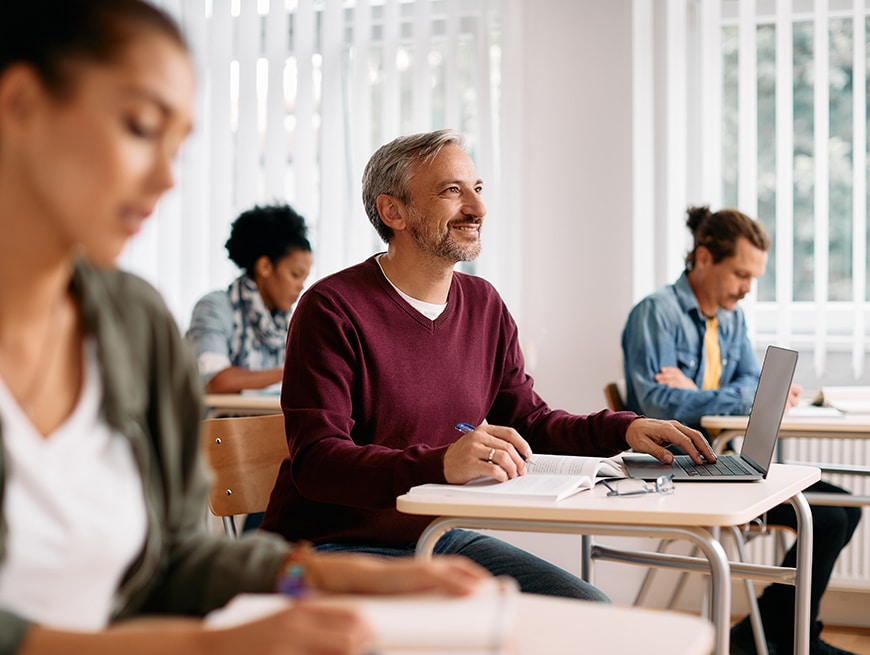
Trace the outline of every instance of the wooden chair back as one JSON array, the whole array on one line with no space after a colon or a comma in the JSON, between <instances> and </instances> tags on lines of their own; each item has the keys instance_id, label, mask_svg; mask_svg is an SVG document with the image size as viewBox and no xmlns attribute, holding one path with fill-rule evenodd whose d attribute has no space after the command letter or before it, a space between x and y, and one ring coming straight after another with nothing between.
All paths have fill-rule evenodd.
<instances>
[{"instance_id":1,"label":"wooden chair back","mask_svg":"<svg viewBox=\"0 0 870 655\"><path fill-rule=\"evenodd\" d=\"M624 391L623 391L625 384L623 380L608 382L604 388L604 394L609 408L614 411L626 411L626 408L624 400Z\"/></svg>"},{"instance_id":2,"label":"wooden chair back","mask_svg":"<svg viewBox=\"0 0 870 655\"><path fill-rule=\"evenodd\" d=\"M209 508L214 515L222 518L225 529L229 534L237 534L233 516L261 512L265 510L282 461L288 454L283 414L206 419L202 423L202 445L207 463L213 474L212 484L209 493Z\"/></svg>"}]
</instances>

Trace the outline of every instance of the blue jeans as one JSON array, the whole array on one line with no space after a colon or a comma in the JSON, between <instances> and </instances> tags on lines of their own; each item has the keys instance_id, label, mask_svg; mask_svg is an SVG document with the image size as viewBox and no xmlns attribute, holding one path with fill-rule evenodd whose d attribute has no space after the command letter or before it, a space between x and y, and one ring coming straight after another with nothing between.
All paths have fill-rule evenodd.
<instances>
[{"instance_id":1,"label":"blue jeans","mask_svg":"<svg viewBox=\"0 0 870 655\"><path fill-rule=\"evenodd\" d=\"M498 539L471 531L454 529L441 536L434 549L435 554L464 555L497 576L506 575L515 579L523 592L565 597L609 603L608 597L595 587L561 568ZM326 552L361 552L375 555L395 557L413 555L415 544L411 543L404 546L386 547L361 544L328 543L317 546L316 550Z\"/></svg>"}]
</instances>

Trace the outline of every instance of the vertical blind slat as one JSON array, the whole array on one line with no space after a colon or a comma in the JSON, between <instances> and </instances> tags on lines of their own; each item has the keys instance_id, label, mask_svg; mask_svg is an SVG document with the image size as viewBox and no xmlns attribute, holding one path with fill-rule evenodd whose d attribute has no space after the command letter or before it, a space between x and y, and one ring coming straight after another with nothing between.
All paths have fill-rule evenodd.
<instances>
[{"instance_id":1,"label":"vertical blind slat","mask_svg":"<svg viewBox=\"0 0 870 655\"><path fill-rule=\"evenodd\" d=\"M492 121L480 121L480 116L491 115L491 82L489 62L490 34L490 12L488 0L481 0L481 8L477 21L477 48L475 54L475 84L480 114L478 118L479 128L479 141L475 158L476 168L482 180L491 188L500 188L498 164L494 156L495 131L498 126ZM490 279L498 278L502 268L509 265L505 258L499 257L500 248L483 250L478 262L477 272ZM487 198L487 212L493 216L501 216L501 210L497 194ZM493 239L503 246L507 234L501 225L492 230Z\"/></svg>"},{"instance_id":2,"label":"vertical blind slat","mask_svg":"<svg viewBox=\"0 0 870 655\"><path fill-rule=\"evenodd\" d=\"M827 0L816 0L813 20L814 84L813 95L814 109L814 289L816 306L821 309L827 305L828 296L829 260L828 256L829 240L828 146L829 130L829 73ZM814 367L817 375L821 375L825 368L828 330L828 317L825 311L816 311Z\"/></svg>"},{"instance_id":3,"label":"vertical blind slat","mask_svg":"<svg viewBox=\"0 0 870 655\"><path fill-rule=\"evenodd\" d=\"M339 3L325 3L322 13L321 50L322 54L322 86L320 108L321 123L320 136L320 164L322 171L322 179L331 183L320 184L320 216L318 258L318 273L324 275L339 270L346 260L345 253L347 215L346 192L349 176L344 148L345 138L343 117L342 68L343 11Z\"/></svg>"},{"instance_id":4,"label":"vertical blind slat","mask_svg":"<svg viewBox=\"0 0 870 655\"><path fill-rule=\"evenodd\" d=\"M740 3L738 37L738 65L739 69L738 88L738 181L737 195L739 209L750 216L758 216L757 188L758 162L758 147L757 61L756 4L755 0L745 0ZM747 319L749 338L754 340L757 327L750 311ZM753 286L752 290L744 302L749 306L755 299L758 286Z\"/></svg>"},{"instance_id":5,"label":"vertical blind slat","mask_svg":"<svg viewBox=\"0 0 870 655\"><path fill-rule=\"evenodd\" d=\"M195 9L185 3L182 19L186 37L194 54L198 82L194 110L195 128L183 147L181 153L178 187L182 197L180 215L175 217L181 228L181 240L184 245L184 269L181 276L168 286L181 288L182 293L177 306L169 305L183 324L189 320L188 314L203 289L209 288L210 232L214 229L211 218L212 199L208 185L210 165L208 155L209 143L206 132L208 78L206 57L207 27L205 13L199 8Z\"/></svg>"},{"instance_id":6,"label":"vertical blind slat","mask_svg":"<svg viewBox=\"0 0 870 655\"><path fill-rule=\"evenodd\" d=\"M700 161L701 165L700 180L700 189L703 202L708 203L714 208L722 207L721 161L722 153L722 130L721 31L718 24L721 11L721 0L702 0L699 7L699 21L701 60L701 71L699 75L700 129L699 141L701 145Z\"/></svg>"},{"instance_id":7,"label":"vertical blind slat","mask_svg":"<svg viewBox=\"0 0 870 655\"><path fill-rule=\"evenodd\" d=\"M209 155L210 174L209 179L212 201L210 215L213 222L209 235L209 275L211 280L226 280L234 270L227 260L223 246L228 234L229 225L233 217L233 168L234 154L232 146L230 72L232 57L232 22L230 0L213 0L209 46L209 97L206 135L211 148Z\"/></svg>"},{"instance_id":8,"label":"vertical blind slat","mask_svg":"<svg viewBox=\"0 0 870 655\"><path fill-rule=\"evenodd\" d=\"M236 194L236 210L242 211L252 206L261 195L259 186L260 158L258 127L258 104L257 63L260 52L260 23L256 2L243 2L240 6L240 12L236 20L238 71L239 69L238 125L235 137L236 153L234 158Z\"/></svg>"},{"instance_id":9,"label":"vertical blind slat","mask_svg":"<svg viewBox=\"0 0 870 655\"><path fill-rule=\"evenodd\" d=\"M793 268L794 172L793 63L793 29L791 0L777 0L775 29L776 33L775 51L776 63L775 79L776 165L776 208L775 227L776 249L776 300L780 311L777 326L777 342L787 346L791 343L792 327L791 301L794 281Z\"/></svg>"},{"instance_id":10,"label":"vertical blind slat","mask_svg":"<svg viewBox=\"0 0 870 655\"><path fill-rule=\"evenodd\" d=\"M429 0L415 2L413 27L414 35L414 82L412 86L413 125L412 130L417 133L431 129L432 119L431 94L431 74L428 54L431 44Z\"/></svg>"},{"instance_id":11,"label":"vertical blind slat","mask_svg":"<svg viewBox=\"0 0 870 655\"><path fill-rule=\"evenodd\" d=\"M349 114L357 125L357 129L351 129L349 135L351 146L350 158L353 172L350 189L350 220L348 229L349 243L353 249L349 256L349 261L357 261L372 253L375 242L370 224L364 211L361 199L361 178L364 167L373 151L371 122L372 112L372 99L370 61L373 51L372 46L372 9L368 0L361 0L356 3L354 11L353 30L353 56L351 61L353 80L351 96L348 100Z\"/></svg>"},{"instance_id":12,"label":"vertical blind slat","mask_svg":"<svg viewBox=\"0 0 870 655\"><path fill-rule=\"evenodd\" d=\"M460 119L461 103L459 95L458 61L460 8L459 0L446 0L446 40L444 52L446 73L445 78L445 127L460 128Z\"/></svg>"},{"instance_id":13,"label":"vertical blind slat","mask_svg":"<svg viewBox=\"0 0 870 655\"><path fill-rule=\"evenodd\" d=\"M313 0L299 0L293 27L293 54L296 66L296 86L290 92L295 94L295 121L293 145L293 170L295 183L293 193L299 211L314 224L314 217L318 215L317 196L317 182L315 174L317 164L315 120L315 85L313 61L315 52L316 26ZM322 233L318 226L312 225L316 247L319 252Z\"/></svg>"},{"instance_id":14,"label":"vertical blind slat","mask_svg":"<svg viewBox=\"0 0 870 655\"><path fill-rule=\"evenodd\" d=\"M853 50L852 57L853 77L852 94L853 133L852 150L853 154L852 185L853 228L852 232L853 266L853 298L854 306L852 332L852 364L853 374L856 379L860 378L863 372L866 351L864 337L866 327L865 310L867 264L866 233L867 222L866 179L867 149L866 110L866 58L864 0L854 0L852 16L853 28Z\"/></svg>"},{"instance_id":15,"label":"vertical blind slat","mask_svg":"<svg viewBox=\"0 0 870 655\"><path fill-rule=\"evenodd\" d=\"M738 93L739 98L738 195L738 204L741 210L751 216L757 216L758 141L757 136L758 123L757 116L757 71L756 4L755 0L744 0L740 3L739 16L739 70Z\"/></svg>"},{"instance_id":16,"label":"vertical blind slat","mask_svg":"<svg viewBox=\"0 0 870 655\"><path fill-rule=\"evenodd\" d=\"M686 3L681 0L668 0L666 6L667 35L666 72L665 116L666 126L666 150L667 174L665 208L666 239L664 257L669 280L674 278L682 268L680 263L685 252L686 234L683 221L675 218L685 216L687 196L687 136L686 131L687 81L685 73L687 12Z\"/></svg>"},{"instance_id":17,"label":"vertical blind slat","mask_svg":"<svg viewBox=\"0 0 870 655\"><path fill-rule=\"evenodd\" d=\"M399 72L397 63L400 32L400 9L398 0L385 0L383 8L383 47L382 72L383 80L381 104L381 140L384 144L399 135L401 130L401 102Z\"/></svg>"},{"instance_id":18,"label":"vertical blind slat","mask_svg":"<svg viewBox=\"0 0 870 655\"><path fill-rule=\"evenodd\" d=\"M634 45L632 55L632 193L633 197L632 222L632 279L633 301L638 300L654 290L656 285L654 259L656 250L649 245L655 243L655 212L649 210L656 207L655 180L655 147L654 143L655 105L654 82L655 77L654 62L653 6L645 0L632 0L632 41Z\"/></svg>"},{"instance_id":19,"label":"vertical blind slat","mask_svg":"<svg viewBox=\"0 0 870 655\"><path fill-rule=\"evenodd\" d=\"M289 45L288 36L288 15L284 7L284 3L278 0L271 0L265 28L265 53L268 64L268 88L266 96L266 116L264 154L264 196L270 201L282 201L285 196L285 173L288 164L287 155L286 109L287 103L284 91L284 82L287 54Z\"/></svg>"}]
</instances>

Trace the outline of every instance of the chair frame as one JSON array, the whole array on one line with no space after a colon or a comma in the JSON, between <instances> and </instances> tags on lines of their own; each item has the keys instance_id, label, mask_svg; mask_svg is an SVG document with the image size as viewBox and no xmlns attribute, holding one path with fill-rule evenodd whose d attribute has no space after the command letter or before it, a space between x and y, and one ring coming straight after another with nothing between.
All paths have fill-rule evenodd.
<instances>
[{"instance_id":1,"label":"chair frame","mask_svg":"<svg viewBox=\"0 0 870 655\"><path fill-rule=\"evenodd\" d=\"M205 419L202 423L201 443L205 459L213 476L208 498L209 508L214 515L221 518L226 533L231 536L238 537L235 516L265 511L282 461L289 455L284 426L284 418L282 414L267 415Z\"/></svg>"},{"instance_id":2,"label":"chair frame","mask_svg":"<svg viewBox=\"0 0 870 655\"><path fill-rule=\"evenodd\" d=\"M614 411L628 411L624 401L624 396L620 386L621 383L624 387L624 381L613 381L606 384L604 388L604 394L609 408Z\"/></svg>"}]
</instances>

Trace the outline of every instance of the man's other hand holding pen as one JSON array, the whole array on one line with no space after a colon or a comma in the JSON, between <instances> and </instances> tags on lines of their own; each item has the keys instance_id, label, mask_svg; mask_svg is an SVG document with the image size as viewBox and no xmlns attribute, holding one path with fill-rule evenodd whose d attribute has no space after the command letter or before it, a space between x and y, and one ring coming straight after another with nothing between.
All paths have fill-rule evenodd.
<instances>
[{"instance_id":1,"label":"man's other hand holding pen","mask_svg":"<svg viewBox=\"0 0 870 655\"><path fill-rule=\"evenodd\" d=\"M451 484L463 484L471 480L482 477L488 477L501 481L505 481L525 474L526 470L525 461L533 455L530 446L513 428L491 425L484 421L476 427L469 423L457 423L454 428L464 434L446 450L443 462L445 480Z\"/></svg>"}]
</instances>

